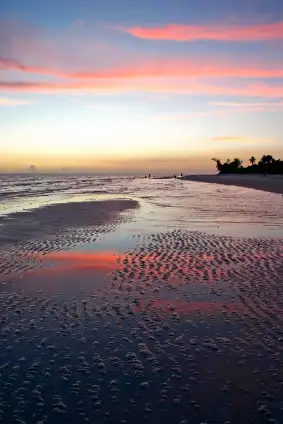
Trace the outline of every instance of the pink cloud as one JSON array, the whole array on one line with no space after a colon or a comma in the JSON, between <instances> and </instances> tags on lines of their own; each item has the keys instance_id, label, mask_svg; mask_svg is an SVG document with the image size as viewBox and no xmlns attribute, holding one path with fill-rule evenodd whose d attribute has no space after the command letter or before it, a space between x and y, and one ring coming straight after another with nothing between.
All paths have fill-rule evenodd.
<instances>
[{"instance_id":1,"label":"pink cloud","mask_svg":"<svg viewBox=\"0 0 283 424\"><path fill-rule=\"evenodd\" d=\"M140 27L118 28L120 30L138 38L152 40L192 41L203 40L232 41L252 41L275 40L283 39L283 22L276 22L274 23L236 26L234 25L197 25L185 25L171 24L160 27Z\"/></svg>"},{"instance_id":2,"label":"pink cloud","mask_svg":"<svg viewBox=\"0 0 283 424\"><path fill-rule=\"evenodd\" d=\"M41 81L43 82L32 81L24 82L26 81L0 82L0 90L5 91L11 91L27 93L44 94L53 94L65 92L92 91L115 90L119 87L116 83L115 85L109 83L105 84L92 83L92 84L73 82L72 83L66 82L49 82Z\"/></svg>"},{"instance_id":3,"label":"pink cloud","mask_svg":"<svg viewBox=\"0 0 283 424\"><path fill-rule=\"evenodd\" d=\"M12 59L2 58L0 58L0 70L24 70L24 68L21 64L16 61Z\"/></svg>"},{"instance_id":4,"label":"pink cloud","mask_svg":"<svg viewBox=\"0 0 283 424\"><path fill-rule=\"evenodd\" d=\"M222 57L172 58L149 58L136 53L110 47L106 44L101 44L99 39L91 43L84 38L73 37L72 32L66 37L58 36L56 40L42 30L24 25L17 25L1 21L0 26L0 37L3 41L0 47L0 79L2 74L2 81L0 80L0 89L4 92L46 94L93 92L102 93L148 91L164 94L169 93L185 94L249 96L277 98L283 97L283 86L278 81L277 85L260 82L256 83L244 82L244 78L253 78L260 79L269 78L278 79L283 78L283 62L275 64L254 58L245 64L240 60ZM262 25L257 24L251 27L238 27L232 26L225 28L220 26L215 29L221 33L241 30L242 34L245 28L260 28L265 27L265 34L269 33L266 28L276 24ZM257 105L249 105L249 109L262 107ZM213 27L195 27L200 29ZM46 81L41 81L46 74ZM15 75L19 75L17 81Z\"/></svg>"},{"instance_id":5,"label":"pink cloud","mask_svg":"<svg viewBox=\"0 0 283 424\"><path fill-rule=\"evenodd\" d=\"M32 66L28 66L16 60L4 58L0 58L0 70L14 70L30 74L47 75L53 76L59 78L95 80L93 79L109 79L118 78L122 79L133 78L155 78L176 76L179 77L230 77L249 78L253 77L262 78L283 78L283 63L274 67L258 63L248 65L226 61L221 58L211 61L201 57L193 60L185 59L165 59L136 61L136 62L131 61L125 66L114 65L95 70L90 67L88 71L75 72L68 70L61 70L54 68L48 68Z\"/></svg>"},{"instance_id":6,"label":"pink cloud","mask_svg":"<svg viewBox=\"0 0 283 424\"><path fill-rule=\"evenodd\" d=\"M9 92L34 93L39 94L43 93L52 94L67 92L97 92L101 93L110 91L115 92L132 92L143 91L163 93L187 94L200 95L222 95L245 96L263 97L272 98L283 98L283 85L272 85L261 83L248 83L235 86L233 85L221 85L202 82L196 80L180 83L164 79L155 81L137 80L133 82L126 80L87 81L57 82L10 82L0 81L0 90Z\"/></svg>"},{"instance_id":7,"label":"pink cloud","mask_svg":"<svg viewBox=\"0 0 283 424\"><path fill-rule=\"evenodd\" d=\"M187 94L222 95L245 96L259 97L282 98L283 96L283 85L272 85L261 83L249 83L238 85L225 85L210 84L203 82L198 81L194 81L186 84L166 84L162 87L161 85L153 87L147 87L149 91L163 92L181 94Z\"/></svg>"}]
</instances>

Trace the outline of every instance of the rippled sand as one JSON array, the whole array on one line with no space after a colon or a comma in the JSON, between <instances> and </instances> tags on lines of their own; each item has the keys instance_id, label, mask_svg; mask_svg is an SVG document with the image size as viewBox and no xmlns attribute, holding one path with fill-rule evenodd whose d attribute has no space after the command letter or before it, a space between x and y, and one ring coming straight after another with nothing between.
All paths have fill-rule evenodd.
<instances>
[{"instance_id":1,"label":"rippled sand","mask_svg":"<svg viewBox=\"0 0 283 424\"><path fill-rule=\"evenodd\" d=\"M35 233L35 238L7 246L1 257L0 332L0 418L4 423L181 423L281 423L283 419L283 367L283 239L277 238L232 237L182 229L147 231L132 228L135 204L121 202L106 220L101 205L100 218L92 223L93 209L83 212L85 205L75 211L77 226L67 220L63 228L56 224L57 208L52 219L47 210L41 211L47 219L38 218L37 227L48 221L48 233ZM127 236L128 247L114 248L124 230Z\"/></svg>"},{"instance_id":2,"label":"rippled sand","mask_svg":"<svg viewBox=\"0 0 283 424\"><path fill-rule=\"evenodd\" d=\"M52 251L64 250L81 243L88 243L95 240L105 233L112 231L120 224L128 219L123 217L122 213L128 210L137 208L139 206L137 201L131 200L106 200L108 201L82 202L57 204L24 212L11 214L7 217L2 218L0 228L0 273L9 274L16 271L22 270L26 270L33 266L33 257L37 252L46 253Z\"/></svg>"}]
</instances>

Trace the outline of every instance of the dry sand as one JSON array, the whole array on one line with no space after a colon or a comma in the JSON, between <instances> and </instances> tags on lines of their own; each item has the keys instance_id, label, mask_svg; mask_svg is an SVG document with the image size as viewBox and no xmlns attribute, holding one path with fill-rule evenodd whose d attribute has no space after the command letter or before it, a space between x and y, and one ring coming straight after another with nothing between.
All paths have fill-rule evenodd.
<instances>
[{"instance_id":1,"label":"dry sand","mask_svg":"<svg viewBox=\"0 0 283 424\"><path fill-rule=\"evenodd\" d=\"M283 194L283 176L278 176L248 175L234 175L189 175L182 178L184 180L199 182L207 183L211 183L236 186L248 188L276 193Z\"/></svg>"}]
</instances>

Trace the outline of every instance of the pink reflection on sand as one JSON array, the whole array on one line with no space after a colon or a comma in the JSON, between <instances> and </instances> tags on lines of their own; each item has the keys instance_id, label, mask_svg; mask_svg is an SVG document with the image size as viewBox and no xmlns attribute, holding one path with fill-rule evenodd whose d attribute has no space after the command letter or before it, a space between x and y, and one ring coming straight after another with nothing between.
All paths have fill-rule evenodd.
<instances>
[{"instance_id":1,"label":"pink reflection on sand","mask_svg":"<svg viewBox=\"0 0 283 424\"><path fill-rule=\"evenodd\" d=\"M76 271L87 270L97 270L109 272L113 271L118 268L117 260L119 256L119 258L123 258L123 255L118 255L116 251L92 252L85 252L68 251L64 252L52 252L42 256L40 261L47 263L51 265L51 267L38 270L37 272L46 274L47 273Z\"/></svg>"}]
</instances>

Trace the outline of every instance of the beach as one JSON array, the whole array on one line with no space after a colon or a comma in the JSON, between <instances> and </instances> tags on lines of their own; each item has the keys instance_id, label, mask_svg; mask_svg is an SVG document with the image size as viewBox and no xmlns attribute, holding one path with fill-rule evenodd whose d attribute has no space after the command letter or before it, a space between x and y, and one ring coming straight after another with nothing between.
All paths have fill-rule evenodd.
<instances>
[{"instance_id":1,"label":"beach","mask_svg":"<svg viewBox=\"0 0 283 424\"><path fill-rule=\"evenodd\" d=\"M279 175L265 175L247 175L225 174L223 175L191 175L185 176L181 179L184 180L197 182L218 184L229 185L248 188L276 193L283 194L283 176Z\"/></svg>"},{"instance_id":2,"label":"beach","mask_svg":"<svg viewBox=\"0 0 283 424\"><path fill-rule=\"evenodd\" d=\"M58 176L22 177L9 176L9 183L1 176L0 259L0 402L0 419L6 423L142 423L258 423L282 421L283 307L282 295L283 233L282 196L267 191L251 190L243 187L207 184L192 181L115 177Z\"/></svg>"},{"instance_id":3,"label":"beach","mask_svg":"<svg viewBox=\"0 0 283 424\"><path fill-rule=\"evenodd\" d=\"M0 399L0 424L283 424L283 155L282 132L283 88L283 0L214 1L158 0L34 1L0 0Z\"/></svg>"}]
</instances>

